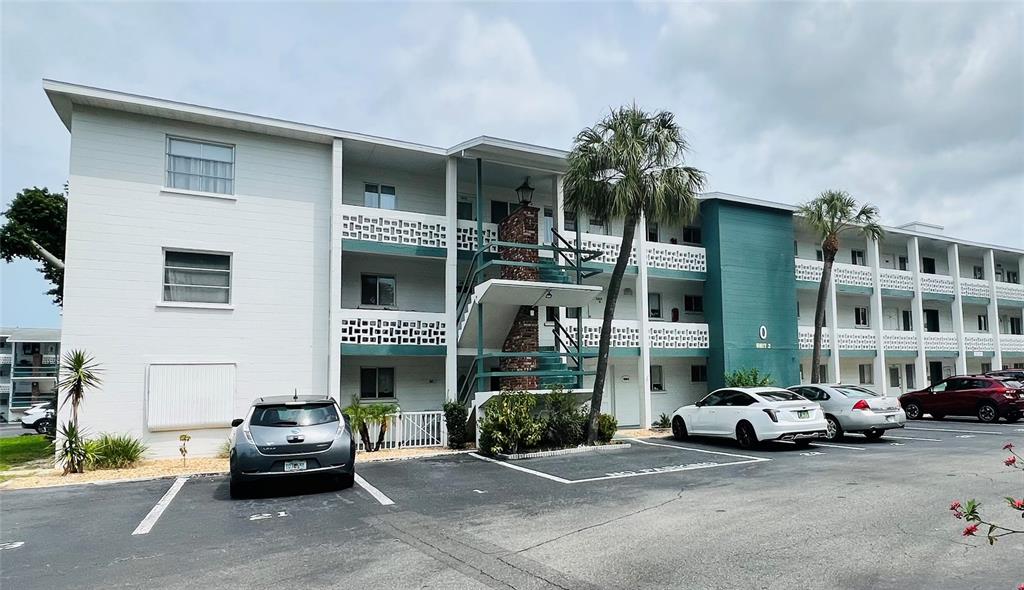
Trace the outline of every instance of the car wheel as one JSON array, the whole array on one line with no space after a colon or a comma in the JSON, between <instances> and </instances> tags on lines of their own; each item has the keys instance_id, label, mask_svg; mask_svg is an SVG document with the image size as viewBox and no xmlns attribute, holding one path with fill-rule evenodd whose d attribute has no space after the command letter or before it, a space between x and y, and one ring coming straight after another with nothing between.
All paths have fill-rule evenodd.
<instances>
[{"instance_id":1,"label":"car wheel","mask_svg":"<svg viewBox=\"0 0 1024 590\"><path fill-rule=\"evenodd\" d=\"M336 481L336 487L339 489L344 489L351 488L354 484L354 472L349 474L344 474L337 476Z\"/></svg>"},{"instance_id":2,"label":"car wheel","mask_svg":"<svg viewBox=\"0 0 1024 590\"><path fill-rule=\"evenodd\" d=\"M1008 416L1004 418L1007 423L1014 423L1018 422L1021 418L1021 416L1017 415L1013 416Z\"/></svg>"},{"instance_id":3,"label":"car wheel","mask_svg":"<svg viewBox=\"0 0 1024 590\"><path fill-rule=\"evenodd\" d=\"M239 479L232 475L229 482L229 494L231 498L238 499L246 497L247 487Z\"/></svg>"},{"instance_id":4,"label":"car wheel","mask_svg":"<svg viewBox=\"0 0 1024 590\"><path fill-rule=\"evenodd\" d=\"M985 403L978 407L977 415L980 421L984 423L990 423L998 421L998 411L995 405L989 403Z\"/></svg>"},{"instance_id":5,"label":"car wheel","mask_svg":"<svg viewBox=\"0 0 1024 590\"><path fill-rule=\"evenodd\" d=\"M826 424L827 422L826 437L827 440L840 440L844 435L843 428L835 417L831 415L826 415Z\"/></svg>"},{"instance_id":6,"label":"car wheel","mask_svg":"<svg viewBox=\"0 0 1024 590\"><path fill-rule=\"evenodd\" d=\"M877 440L881 438L885 431L876 429L865 431L864 434L868 440Z\"/></svg>"},{"instance_id":7,"label":"car wheel","mask_svg":"<svg viewBox=\"0 0 1024 590\"><path fill-rule=\"evenodd\" d=\"M750 449L756 446L758 443L757 435L753 427L748 422L742 422L737 425L736 432L737 441L740 447L746 449Z\"/></svg>"},{"instance_id":8,"label":"car wheel","mask_svg":"<svg viewBox=\"0 0 1024 590\"><path fill-rule=\"evenodd\" d=\"M34 424L35 429L38 434L47 434L51 430L52 426L52 421L48 419L40 419Z\"/></svg>"},{"instance_id":9,"label":"car wheel","mask_svg":"<svg viewBox=\"0 0 1024 590\"><path fill-rule=\"evenodd\" d=\"M921 418L922 414L922 410L920 405L916 402L908 402L904 408L907 418L912 420L916 420Z\"/></svg>"},{"instance_id":10,"label":"car wheel","mask_svg":"<svg viewBox=\"0 0 1024 590\"><path fill-rule=\"evenodd\" d=\"M675 440L683 440L687 438L688 434L684 421L680 416L675 416L672 422L672 435Z\"/></svg>"}]
</instances>

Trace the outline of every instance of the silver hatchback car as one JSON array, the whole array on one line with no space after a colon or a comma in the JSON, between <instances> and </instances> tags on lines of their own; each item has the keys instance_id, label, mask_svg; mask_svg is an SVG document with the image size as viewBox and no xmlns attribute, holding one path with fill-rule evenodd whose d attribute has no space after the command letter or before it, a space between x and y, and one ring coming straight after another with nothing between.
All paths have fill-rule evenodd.
<instances>
[{"instance_id":1,"label":"silver hatchback car","mask_svg":"<svg viewBox=\"0 0 1024 590\"><path fill-rule=\"evenodd\" d=\"M232 497L242 497L248 484L286 476L313 475L332 476L339 487L350 487L354 481L354 466L356 446L350 426L334 400L328 397L302 396L264 396L254 401L245 419L234 419L230 453L230 492Z\"/></svg>"},{"instance_id":2,"label":"silver hatchback car","mask_svg":"<svg viewBox=\"0 0 1024 590\"><path fill-rule=\"evenodd\" d=\"M883 396L861 386L844 384L817 384L793 386L788 389L820 405L824 411L827 424L827 438L832 440L842 438L845 433L862 433L869 439L879 439L886 430L906 427L906 415L897 398Z\"/></svg>"}]
</instances>

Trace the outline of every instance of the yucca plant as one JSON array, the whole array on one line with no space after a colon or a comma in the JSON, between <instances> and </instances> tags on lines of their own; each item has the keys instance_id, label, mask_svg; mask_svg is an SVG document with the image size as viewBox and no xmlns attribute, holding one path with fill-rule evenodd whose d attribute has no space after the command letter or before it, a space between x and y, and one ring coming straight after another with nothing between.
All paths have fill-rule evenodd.
<instances>
[{"instance_id":1,"label":"yucca plant","mask_svg":"<svg viewBox=\"0 0 1024 590\"><path fill-rule=\"evenodd\" d=\"M116 469L133 467L142 459L148 448L141 440L126 434L120 435L114 435L103 433L96 439L88 441L87 446L95 444L97 456L89 463L90 467L101 469Z\"/></svg>"},{"instance_id":2,"label":"yucca plant","mask_svg":"<svg viewBox=\"0 0 1024 590\"><path fill-rule=\"evenodd\" d=\"M370 442L368 427L370 420L370 414L371 406L365 406L361 404L358 396L353 395L351 404L342 411L349 417L350 427L359 434L364 450L372 452L373 448Z\"/></svg>"},{"instance_id":3,"label":"yucca plant","mask_svg":"<svg viewBox=\"0 0 1024 590\"><path fill-rule=\"evenodd\" d=\"M386 403L382 404L373 404L368 407L368 421L371 425L375 423L378 427L378 435L376 443L373 449L375 451L380 450L383 444L388 428L391 415L397 413L399 409L396 404Z\"/></svg>"},{"instance_id":4,"label":"yucca plant","mask_svg":"<svg viewBox=\"0 0 1024 590\"><path fill-rule=\"evenodd\" d=\"M103 382L99 376L102 370L92 357L82 350L72 350L64 354L59 370L61 377L57 388L65 394L62 406L71 403L71 422L77 429L78 423L78 408L83 401L87 391L98 387Z\"/></svg>"},{"instance_id":5,"label":"yucca plant","mask_svg":"<svg viewBox=\"0 0 1024 590\"><path fill-rule=\"evenodd\" d=\"M96 444L86 440L83 434L74 423L69 421L62 425L58 431L59 437L56 444L55 462L63 467L63 476L72 473L83 473L86 465L95 462L99 455L99 450Z\"/></svg>"}]
</instances>

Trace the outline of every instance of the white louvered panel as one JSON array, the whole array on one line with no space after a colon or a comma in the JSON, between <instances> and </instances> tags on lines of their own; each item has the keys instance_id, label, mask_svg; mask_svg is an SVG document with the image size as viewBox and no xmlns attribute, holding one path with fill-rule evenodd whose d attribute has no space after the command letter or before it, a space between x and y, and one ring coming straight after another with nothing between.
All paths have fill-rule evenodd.
<instances>
[{"instance_id":1,"label":"white louvered panel","mask_svg":"<svg viewBox=\"0 0 1024 590\"><path fill-rule=\"evenodd\" d=\"M149 383L147 399L147 427L152 431L229 427L233 418L236 368L234 364L154 364L149 366Z\"/></svg>"}]
</instances>

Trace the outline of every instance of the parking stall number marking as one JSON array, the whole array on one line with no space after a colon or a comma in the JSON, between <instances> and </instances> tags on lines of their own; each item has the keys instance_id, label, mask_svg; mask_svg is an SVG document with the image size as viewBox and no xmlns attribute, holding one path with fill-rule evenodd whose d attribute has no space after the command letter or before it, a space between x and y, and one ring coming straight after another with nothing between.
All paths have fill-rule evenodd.
<instances>
[{"instance_id":1,"label":"parking stall number marking","mask_svg":"<svg viewBox=\"0 0 1024 590\"><path fill-rule=\"evenodd\" d=\"M19 548L25 544L23 541L19 541L13 542L0 543L0 550L6 550Z\"/></svg>"},{"instance_id":2,"label":"parking stall number marking","mask_svg":"<svg viewBox=\"0 0 1024 590\"><path fill-rule=\"evenodd\" d=\"M275 514L267 513L254 514L248 517L248 521L255 521L268 519L275 518L281 518L290 516L286 511L279 511Z\"/></svg>"},{"instance_id":3,"label":"parking stall number marking","mask_svg":"<svg viewBox=\"0 0 1024 590\"><path fill-rule=\"evenodd\" d=\"M968 438L973 438L976 436L972 435L956 435L955 438L963 438L961 439Z\"/></svg>"},{"instance_id":4,"label":"parking stall number marking","mask_svg":"<svg viewBox=\"0 0 1024 590\"><path fill-rule=\"evenodd\" d=\"M889 443L891 447L892 446L905 446L905 443L892 442L894 443Z\"/></svg>"},{"instance_id":5,"label":"parking stall number marking","mask_svg":"<svg viewBox=\"0 0 1024 590\"><path fill-rule=\"evenodd\" d=\"M803 452L799 454L802 456L814 456L825 455L825 453L824 452L814 451L810 451L808 452Z\"/></svg>"}]
</instances>

